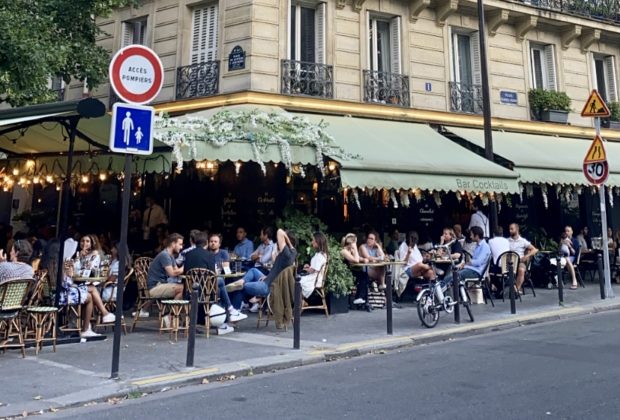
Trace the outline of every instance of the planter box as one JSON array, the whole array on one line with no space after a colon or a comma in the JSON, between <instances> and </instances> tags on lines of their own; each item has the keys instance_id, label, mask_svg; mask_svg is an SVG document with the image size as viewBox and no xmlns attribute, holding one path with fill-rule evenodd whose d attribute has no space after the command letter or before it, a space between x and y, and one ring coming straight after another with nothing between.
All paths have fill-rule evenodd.
<instances>
[{"instance_id":1,"label":"planter box","mask_svg":"<svg viewBox=\"0 0 620 420\"><path fill-rule=\"evenodd\" d=\"M553 110L547 111L541 111L541 120L546 122L550 122L563 124L567 124L568 120L568 116L569 112L567 111Z\"/></svg>"},{"instance_id":2,"label":"planter box","mask_svg":"<svg viewBox=\"0 0 620 420\"><path fill-rule=\"evenodd\" d=\"M620 130L620 121L609 121L609 125L608 128L614 130Z\"/></svg>"},{"instance_id":3,"label":"planter box","mask_svg":"<svg viewBox=\"0 0 620 420\"><path fill-rule=\"evenodd\" d=\"M342 295L337 297L331 293L327 293L327 303L330 314L348 313L349 309L349 299L350 295Z\"/></svg>"}]
</instances>

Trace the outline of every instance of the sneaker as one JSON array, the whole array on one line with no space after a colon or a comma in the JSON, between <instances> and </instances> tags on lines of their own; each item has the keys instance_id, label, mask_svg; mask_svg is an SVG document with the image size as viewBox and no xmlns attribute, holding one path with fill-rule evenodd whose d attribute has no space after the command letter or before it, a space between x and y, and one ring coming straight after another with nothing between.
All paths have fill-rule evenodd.
<instances>
[{"instance_id":1,"label":"sneaker","mask_svg":"<svg viewBox=\"0 0 620 420\"><path fill-rule=\"evenodd\" d=\"M378 289L381 290L385 290L387 286L384 284L380 284L382 285L379 285Z\"/></svg>"},{"instance_id":2,"label":"sneaker","mask_svg":"<svg viewBox=\"0 0 620 420\"><path fill-rule=\"evenodd\" d=\"M247 315L235 310L229 312L229 322L237 322L245 319L248 317Z\"/></svg>"},{"instance_id":3,"label":"sneaker","mask_svg":"<svg viewBox=\"0 0 620 420\"><path fill-rule=\"evenodd\" d=\"M242 302L239 311L243 311L250 308L250 304L249 306L246 302Z\"/></svg>"},{"instance_id":4,"label":"sneaker","mask_svg":"<svg viewBox=\"0 0 620 420\"><path fill-rule=\"evenodd\" d=\"M150 315L149 311L141 310L140 309L139 318L148 318ZM136 312L132 312L132 317L136 317L137 311Z\"/></svg>"},{"instance_id":5,"label":"sneaker","mask_svg":"<svg viewBox=\"0 0 620 420\"><path fill-rule=\"evenodd\" d=\"M257 313L259 311L259 307L258 303L254 303L250 308L249 311L253 313Z\"/></svg>"},{"instance_id":6,"label":"sneaker","mask_svg":"<svg viewBox=\"0 0 620 420\"><path fill-rule=\"evenodd\" d=\"M358 305L360 305L366 303L366 301L365 300L361 298L358 298L353 301L353 304Z\"/></svg>"},{"instance_id":7,"label":"sneaker","mask_svg":"<svg viewBox=\"0 0 620 420\"><path fill-rule=\"evenodd\" d=\"M102 317L102 323L111 323L115 322L116 319L115 314L111 313L108 313L108 314Z\"/></svg>"},{"instance_id":8,"label":"sneaker","mask_svg":"<svg viewBox=\"0 0 620 420\"><path fill-rule=\"evenodd\" d=\"M244 285L244 281L242 280L238 280L236 281L231 283L227 285L226 286L226 291L230 293L231 292L242 290Z\"/></svg>"},{"instance_id":9,"label":"sneaker","mask_svg":"<svg viewBox=\"0 0 620 420\"><path fill-rule=\"evenodd\" d=\"M234 327L230 326L226 324L224 324L217 329L217 334L219 335L223 335L234 332Z\"/></svg>"},{"instance_id":10,"label":"sneaker","mask_svg":"<svg viewBox=\"0 0 620 420\"><path fill-rule=\"evenodd\" d=\"M91 329L89 328L88 330L81 333L81 338L91 338L100 336L102 335L95 332Z\"/></svg>"}]
</instances>

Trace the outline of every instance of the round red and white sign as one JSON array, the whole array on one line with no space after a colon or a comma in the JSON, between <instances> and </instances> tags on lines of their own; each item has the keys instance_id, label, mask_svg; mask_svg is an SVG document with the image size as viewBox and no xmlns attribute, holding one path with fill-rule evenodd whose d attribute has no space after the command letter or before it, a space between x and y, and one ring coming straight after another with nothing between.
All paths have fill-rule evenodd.
<instances>
[{"instance_id":1,"label":"round red and white sign","mask_svg":"<svg viewBox=\"0 0 620 420\"><path fill-rule=\"evenodd\" d=\"M112 59L109 68L110 83L115 93L125 102L135 104L145 104L150 102L155 99L161 90L163 83L163 66L161 60L153 50L141 45L130 45L123 48L116 53Z\"/></svg>"}]
</instances>

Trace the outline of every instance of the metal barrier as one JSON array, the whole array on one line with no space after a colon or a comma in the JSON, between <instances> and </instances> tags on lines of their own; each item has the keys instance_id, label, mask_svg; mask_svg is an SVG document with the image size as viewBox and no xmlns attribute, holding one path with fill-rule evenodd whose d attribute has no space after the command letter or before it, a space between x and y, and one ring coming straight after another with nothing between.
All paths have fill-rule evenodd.
<instances>
[{"instance_id":1,"label":"metal barrier","mask_svg":"<svg viewBox=\"0 0 620 420\"><path fill-rule=\"evenodd\" d=\"M300 282L301 278L298 273L295 278L294 299L293 330L293 349L300 349L300 319L301 315L302 293L301 283Z\"/></svg>"},{"instance_id":2,"label":"metal barrier","mask_svg":"<svg viewBox=\"0 0 620 420\"><path fill-rule=\"evenodd\" d=\"M188 334L187 354L186 359L186 367L194 367L195 340L196 336L196 331L198 308L198 299L199 287L198 283L194 283L192 289L190 303L190 322ZM209 314L205 314L205 316L209 316Z\"/></svg>"}]
</instances>

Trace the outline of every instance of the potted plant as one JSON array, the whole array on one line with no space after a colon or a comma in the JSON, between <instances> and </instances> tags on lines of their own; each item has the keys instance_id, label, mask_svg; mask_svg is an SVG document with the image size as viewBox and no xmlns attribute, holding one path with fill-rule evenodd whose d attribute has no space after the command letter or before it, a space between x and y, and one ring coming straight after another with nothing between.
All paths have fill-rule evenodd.
<instances>
[{"instance_id":1,"label":"potted plant","mask_svg":"<svg viewBox=\"0 0 620 420\"><path fill-rule=\"evenodd\" d=\"M566 124L568 120L568 115L571 110L571 99L565 92L561 92L542 89L531 89L528 94L530 108L534 117L539 120L542 121Z\"/></svg>"},{"instance_id":2,"label":"potted plant","mask_svg":"<svg viewBox=\"0 0 620 420\"><path fill-rule=\"evenodd\" d=\"M610 111L610 115L609 119L603 120L606 127L612 129L616 130L620 130L620 102L610 102L608 106Z\"/></svg>"}]
</instances>

